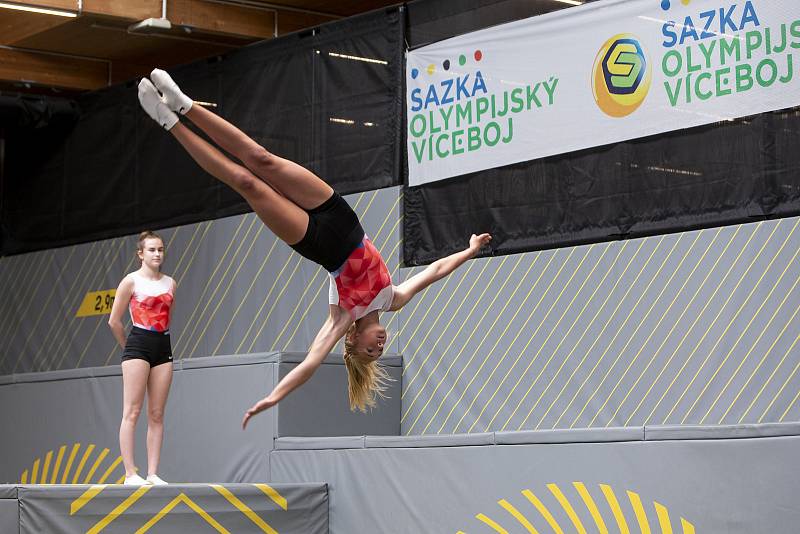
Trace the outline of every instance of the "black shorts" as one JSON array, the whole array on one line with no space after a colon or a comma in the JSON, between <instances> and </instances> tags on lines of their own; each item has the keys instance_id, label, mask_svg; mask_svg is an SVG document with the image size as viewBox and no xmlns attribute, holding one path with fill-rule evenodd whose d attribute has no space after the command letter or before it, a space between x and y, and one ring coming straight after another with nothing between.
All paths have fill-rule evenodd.
<instances>
[{"instance_id":1,"label":"black shorts","mask_svg":"<svg viewBox=\"0 0 800 534\"><path fill-rule=\"evenodd\" d=\"M151 368L166 363L171 363L173 360L169 331L163 332L157 332L139 328L134 326L129 334L123 354L122 361L134 359L142 359L149 363Z\"/></svg>"},{"instance_id":2,"label":"black shorts","mask_svg":"<svg viewBox=\"0 0 800 534\"><path fill-rule=\"evenodd\" d=\"M301 241L290 246L297 252L306 258L322 266L329 272L336 271L346 260L350 254L361 242L365 235L360 223L358 217L348 204L338 193L334 192L330 198L317 208L306 210L309 216L309 221L306 233Z\"/></svg>"}]
</instances>

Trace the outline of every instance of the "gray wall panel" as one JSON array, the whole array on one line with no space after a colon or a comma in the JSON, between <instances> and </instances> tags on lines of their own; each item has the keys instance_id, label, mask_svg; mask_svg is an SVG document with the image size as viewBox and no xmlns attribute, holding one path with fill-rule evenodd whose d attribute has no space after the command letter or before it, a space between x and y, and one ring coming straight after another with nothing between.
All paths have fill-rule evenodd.
<instances>
[{"instance_id":1,"label":"gray wall panel","mask_svg":"<svg viewBox=\"0 0 800 534\"><path fill-rule=\"evenodd\" d=\"M17 499L0 499L0 532L11 534L12 533L19 532L19 507Z\"/></svg>"},{"instance_id":2,"label":"gray wall panel","mask_svg":"<svg viewBox=\"0 0 800 534\"><path fill-rule=\"evenodd\" d=\"M800 324L800 271L798 217L750 224L472 261L446 279L427 289L402 311L383 318L391 334L390 351L404 354L402 433L427 434L680 423L725 424L787 421L800 419L800 350L796 333ZM274 239L251 214L163 231L170 252L165 269L180 281L173 336L176 355L184 358L274 350L306 351L326 313L326 274ZM75 320L75 310L86 291L113 287L132 266L132 238L0 259L0 316L4 327L16 335L0 336L0 373L114 364L120 356L102 316ZM399 269L402 190L393 188L347 196L385 257L397 284L422 269Z\"/></svg>"}]
</instances>

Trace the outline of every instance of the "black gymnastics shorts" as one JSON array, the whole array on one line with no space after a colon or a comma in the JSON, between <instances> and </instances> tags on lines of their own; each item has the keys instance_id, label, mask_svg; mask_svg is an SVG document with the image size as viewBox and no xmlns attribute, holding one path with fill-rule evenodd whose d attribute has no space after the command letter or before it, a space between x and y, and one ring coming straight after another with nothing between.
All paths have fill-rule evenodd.
<instances>
[{"instance_id":1,"label":"black gymnastics shorts","mask_svg":"<svg viewBox=\"0 0 800 534\"><path fill-rule=\"evenodd\" d=\"M301 241L290 246L297 252L306 258L322 266L329 272L335 271L345 262L352 251L361 243L365 234L357 216L347 203L338 193L334 192L330 198L318 207L308 210L309 220L307 231Z\"/></svg>"},{"instance_id":2,"label":"black gymnastics shorts","mask_svg":"<svg viewBox=\"0 0 800 534\"><path fill-rule=\"evenodd\" d=\"M163 332L152 331L140 328L134 326L129 334L123 354L122 361L134 359L142 359L149 363L151 368L166 363L171 363L173 360L169 331Z\"/></svg>"}]
</instances>

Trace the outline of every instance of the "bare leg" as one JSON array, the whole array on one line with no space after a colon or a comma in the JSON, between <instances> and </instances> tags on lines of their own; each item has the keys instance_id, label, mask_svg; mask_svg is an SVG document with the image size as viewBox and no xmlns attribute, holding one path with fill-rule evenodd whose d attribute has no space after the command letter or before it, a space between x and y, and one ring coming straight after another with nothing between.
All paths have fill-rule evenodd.
<instances>
[{"instance_id":1,"label":"bare leg","mask_svg":"<svg viewBox=\"0 0 800 534\"><path fill-rule=\"evenodd\" d=\"M304 236L308 226L308 214L296 204L278 193L271 186L257 178L252 172L230 160L214 147L179 122L170 131L187 151L203 169L238 192L248 203L254 211L273 233L288 244L292 245L300 241Z\"/></svg>"},{"instance_id":2,"label":"bare leg","mask_svg":"<svg viewBox=\"0 0 800 534\"><path fill-rule=\"evenodd\" d=\"M135 448L135 427L141 410L150 370L150 366L147 361L139 359L122 361L123 389L123 414L119 432L120 450L127 477L136 474L134 454Z\"/></svg>"},{"instance_id":3,"label":"bare leg","mask_svg":"<svg viewBox=\"0 0 800 534\"><path fill-rule=\"evenodd\" d=\"M221 147L243 162L248 169L303 209L313 209L325 202L333 193L333 189L315 174L296 163L272 154L236 127L224 119L196 104L185 115L206 133Z\"/></svg>"},{"instance_id":4,"label":"bare leg","mask_svg":"<svg viewBox=\"0 0 800 534\"><path fill-rule=\"evenodd\" d=\"M148 476L157 474L163 440L163 420L165 407L172 379L172 363L165 363L152 368L150 372L147 389L148 397L148 420L147 443L148 467Z\"/></svg>"}]
</instances>

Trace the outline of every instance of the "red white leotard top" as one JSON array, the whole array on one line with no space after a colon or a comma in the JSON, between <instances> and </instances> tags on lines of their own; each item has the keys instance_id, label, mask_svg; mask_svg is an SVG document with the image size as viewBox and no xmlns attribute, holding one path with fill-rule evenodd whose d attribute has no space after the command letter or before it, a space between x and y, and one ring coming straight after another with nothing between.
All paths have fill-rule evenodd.
<instances>
[{"instance_id":1,"label":"red white leotard top","mask_svg":"<svg viewBox=\"0 0 800 534\"><path fill-rule=\"evenodd\" d=\"M348 257L344 264L336 271L330 273L329 303L343 308L349 312L353 320L358 320L374 310L389 311L393 298L393 288L389 271L380 254L366 235L360 244Z\"/></svg>"},{"instance_id":2,"label":"red white leotard top","mask_svg":"<svg viewBox=\"0 0 800 534\"><path fill-rule=\"evenodd\" d=\"M137 272L132 272L131 276L134 282L134 287L129 306L130 313L133 325L139 328L159 332L165 332L169 329L170 321L170 310L173 302L175 282L171 277L163 274L159 280L150 280L144 277Z\"/></svg>"}]
</instances>

